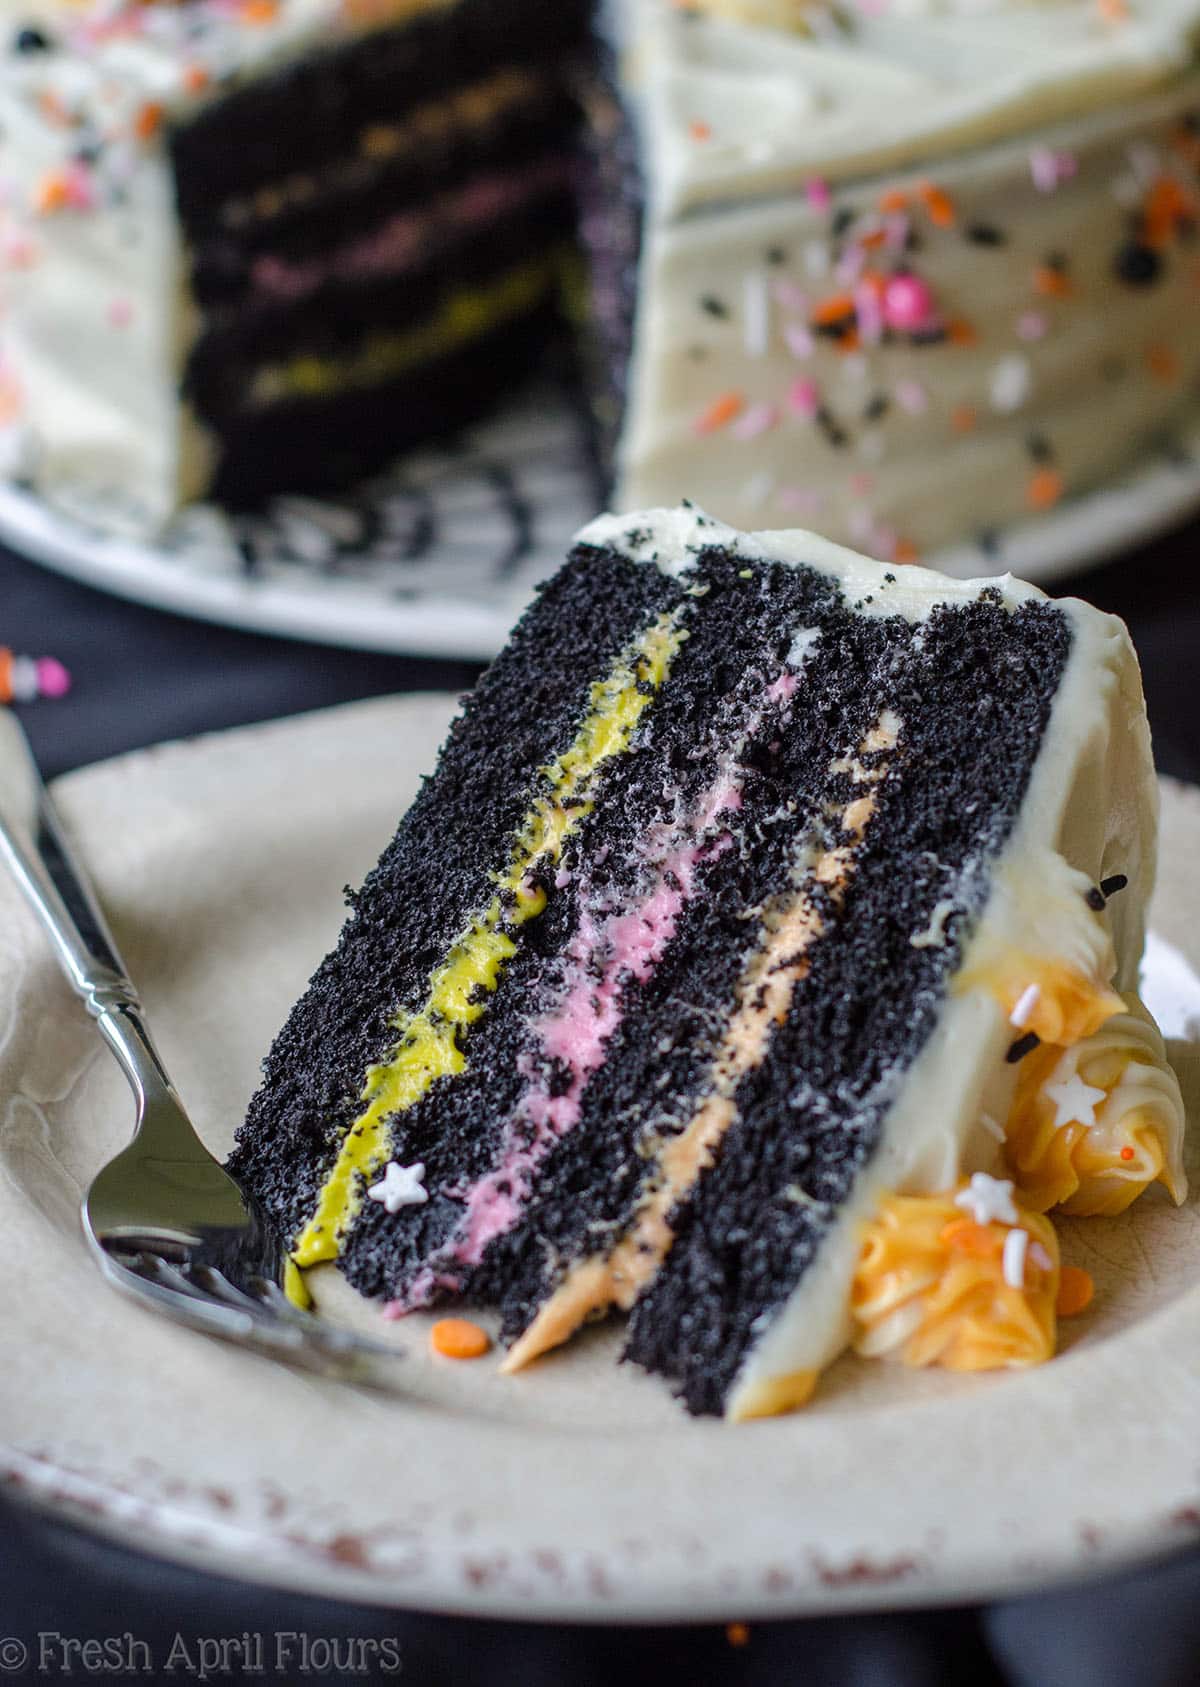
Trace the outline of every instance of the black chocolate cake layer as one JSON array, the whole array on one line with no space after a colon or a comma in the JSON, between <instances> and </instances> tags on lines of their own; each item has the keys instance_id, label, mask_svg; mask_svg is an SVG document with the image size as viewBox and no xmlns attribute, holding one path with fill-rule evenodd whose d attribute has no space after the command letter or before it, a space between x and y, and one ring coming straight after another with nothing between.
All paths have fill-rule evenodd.
<instances>
[{"instance_id":1,"label":"black chocolate cake layer","mask_svg":"<svg viewBox=\"0 0 1200 1687\"><path fill-rule=\"evenodd\" d=\"M333 276L306 298L268 301L211 319L193 346L184 377L184 391L199 415L218 428L253 405L250 389L255 371L300 357L339 358L354 355L371 336L418 331L463 290L484 290L510 273L542 262L545 271L539 296L523 315L533 316L557 299L568 250L564 239L571 219L569 199L556 192L479 240L478 235L453 240L413 271L400 276L343 280ZM486 334L485 329L463 339L464 349ZM485 364L479 374L487 385L489 372Z\"/></svg>"},{"instance_id":2,"label":"black chocolate cake layer","mask_svg":"<svg viewBox=\"0 0 1200 1687\"><path fill-rule=\"evenodd\" d=\"M217 431L219 455L212 489L217 501L235 510L252 509L274 494L285 492L328 493L350 486L392 464L405 450L447 439L487 414L535 368L545 368L553 362L561 321L556 303L548 302L516 323L506 323L452 353L432 359L395 379L321 396L291 398L225 418Z\"/></svg>"},{"instance_id":3,"label":"black chocolate cake layer","mask_svg":"<svg viewBox=\"0 0 1200 1687\"><path fill-rule=\"evenodd\" d=\"M621 651L666 610L686 633L629 746L603 765L588 813L540 881L546 910L514 931L515 950L478 1018L457 1032L464 1070L436 1080L391 1126L391 1156L425 1163L429 1203L397 1214L364 1200L342 1240L342 1268L362 1292L417 1305L448 1291L500 1308L507 1337L521 1332L575 1263L604 1252L625 1232L656 1177L656 1156L712 1093L712 1065L761 932L764 906L803 889L820 927L784 1018L733 1093L734 1114L714 1157L669 1216L675 1243L632 1312L628 1356L670 1377L693 1412L719 1412L752 1338L792 1292L876 1146L894 1087L927 1042L967 930L987 894L990 861L1012 831L1070 647L1067 619L1049 603L1007 608L995 593L938 609L916 626L884 609L847 604L830 576L708 548L678 581L610 552L580 546L478 688L443 758L356 905L356 914L276 1045L240 1141L237 1162L290 1236L310 1218L342 1134L359 1112L367 1067L385 1054L396 1009L415 1010L452 938L487 900L538 785L537 769L564 750ZM556 1055L544 1025L581 984L596 1016L610 1014L599 1055ZM474 1193L501 1174L492 1194L513 1208L473 1252L463 1242ZM958 912L941 947L910 942L947 898ZM618 916L648 929L621 933L635 959L621 972L609 960ZM562 1106L552 1139L539 1138L530 1095ZM839 887L813 874L822 850L853 862ZM847 811L870 790L870 823L848 831ZM895 722L895 745L873 750L871 732Z\"/></svg>"},{"instance_id":4,"label":"black chocolate cake layer","mask_svg":"<svg viewBox=\"0 0 1200 1687\"><path fill-rule=\"evenodd\" d=\"M579 114L575 101L559 84L549 83L537 96L480 126L441 133L397 158L339 160L300 187L290 183L262 200L272 209L257 208L235 227L193 231L192 286L197 300L206 310L241 305L252 288L254 264L263 257L298 265L364 241L400 214L416 214L427 207L432 217L439 197L467 187L483 175L519 178L546 162L562 161L561 193L569 189L569 149ZM490 233L486 225L473 231L476 241Z\"/></svg>"},{"instance_id":5,"label":"black chocolate cake layer","mask_svg":"<svg viewBox=\"0 0 1200 1687\"><path fill-rule=\"evenodd\" d=\"M988 889L987 862L1004 845L1019 811L1069 650L1066 619L1050 604L1027 604L1014 612L986 599L934 612L918 632L862 621L846 623L844 639L875 651L867 662L883 680L876 696L904 722L895 769L877 788L878 810L856 855L855 873L829 934L812 948L810 970L797 986L786 1022L773 1036L768 1059L744 1079L736 1095L737 1116L713 1170L699 1181L695 1197L671 1215L676 1240L663 1267L633 1310L627 1356L673 1379L692 1412L718 1412L753 1338L806 1270L861 1167L874 1153L897 1074L911 1066L935 1028L941 996ZM936 904L947 897L968 917L952 921L944 945L915 947L910 936L928 928Z\"/></svg>"},{"instance_id":6,"label":"black chocolate cake layer","mask_svg":"<svg viewBox=\"0 0 1200 1687\"><path fill-rule=\"evenodd\" d=\"M499 0L460 0L448 7L438 6L408 22L330 46L211 102L189 123L178 128L171 137L180 214L189 232L204 228L225 200L278 180L282 158L289 173L318 169L326 160L353 152L359 134L373 122L392 122L409 110L503 65L543 66L586 49L590 27L592 0L522 0L518 6Z\"/></svg>"},{"instance_id":7,"label":"black chocolate cake layer","mask_svg":"<svg viewBox=\"0 0 1200 1687\"><path fill-rule=\"evenodd\" d=\"M463 923L491 895L491 876L507 855L542 768L570 738L585 707L594 678L650 619L675 600L676 590L654 570L642 570L634 579L620 558L598 565L590 556L578 558L545 586L502 652L469 696L441 754L435 777L426 782L378 865L351 901L352 914L333 953L321 965L264 1063L264 1083L252 1102L233 1160L289 1237L305 1221L343 1133L354 1119L365 1072L391 1045L390 1019L398 1008L418 1005L432 970Z\"/></svg>"}]
</instances>

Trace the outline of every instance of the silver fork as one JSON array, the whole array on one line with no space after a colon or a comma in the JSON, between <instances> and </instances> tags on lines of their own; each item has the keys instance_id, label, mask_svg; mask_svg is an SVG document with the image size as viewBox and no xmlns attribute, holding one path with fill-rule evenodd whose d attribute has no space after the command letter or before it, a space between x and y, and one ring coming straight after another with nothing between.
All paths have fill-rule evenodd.
<instances>
[{"instance_id":1,"label":"silver fork","mask_svg":"<svg viewBox=\"0 0 1200 1687\"><path fill-rule=\"evenodd\" d=\"M359 1337L293 1305L284 1290L287 1254L256 1199L217 1162L199 1138L148 1034L138 997L86 877L74 859L57 813L22 734L11 716L0 720L18 745L24 789L13 820L0 811L0 853L43 924L62 968L124 1071L136 1097L136 1128L132 1142L96 1174L82 1205L83 1229L105 1275L115 1287L181 1323L324 1375L384 1387L395 1387L398 1351Z\"/></svg>"}]
</instances>

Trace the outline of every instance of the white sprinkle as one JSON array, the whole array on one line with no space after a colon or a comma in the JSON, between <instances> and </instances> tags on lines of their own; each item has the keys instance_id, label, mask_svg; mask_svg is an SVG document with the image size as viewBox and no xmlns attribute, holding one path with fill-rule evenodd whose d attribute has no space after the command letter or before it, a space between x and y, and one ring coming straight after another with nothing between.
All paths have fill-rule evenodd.
<instances>
[{"instance_id":1,"label":"white sprinkle","mask_svg":"<svg viewBox=\"0 0 1200 1687\"><path fill-rule=\"evenodd\" d=\"M1010 1013L1010 1023L1014 1028L1023 1029L1029 1022L1036 1010L1041 997L1041 988L1035 984L1030 984L1023 992Z\"/></svg>"},{"instance_id":2,"label":"white sprinkle","mask_svg":"<svg viewBox=\"0 0 1200 1687\"><path fill-rule=\"evenodd\" d=\"M16 656L11 660L10 675L10 684L13 700L18 703L26 703L36 700L39 694L39 687L36 664L33 658L22 656Z\"/></svg>"},{"instance_id":3,"label":"white sprinkle","mask_svg":"<svg viewBox=\"0 0 1200 1687\"><path fill-rule=\"evenodd\" d=\"M767 278L764 272L754 271L745 276L743 291L743 323L744 345L747 355L755 358L764 357L769 349L770 323L770 297Z\"/></svg>"},{"instance_id":4,"label":"white sprinkle","mask_svg":"<svg viewBox=\"0 0 1200 1687\"><path fill-rule=\"evenodd\" d=\"M1028 1232L1020 1227L1009 1231L1005 1239L1003 1251L1003 1273L1006 1284L1017 1289L1023 1289L1025 1284L1025 1262L1030 1239Z\"/></svg>"},{"instance_id":5,"label":"white sprinkle","mask_svg":"<svg viewBox=\"0 0 1200 1687\"><path fill-rule=\"evenodd\" d=\"M1032 373L1028 359L1016 353L1001 360L993 369L990 382L990 396L993 409L1003 413L1011 412L1020 408L1028 399L1032 382Z\"/></svg>"},{"instance_id":6,"label":"white sprinkle","mask_svg":"<svg viewBox=\"0 0 1200 1687\"><path fill-rule=\"evenodd\" d=\"M1006 1132L1004 1127L988 1114L981 1112L979 1122L984 1130L997 1141L1003 1143L1006 1139Z\"/></svg>"},{"instance_id":7,"label":"white sprinkle","mask_svg":"<svg viewBox=\"0 0 1200 1687\"><path fill-rule=\"evenodd\" d=\"M813 241L806 244L803 250L803 262L806 274L815 279L827 276L830 266L830 253L827 245L819 241Z\"/></svg>"},{"instance_id":8,"label":"white sprinkle","mask_svg":"<svg viewBox=\"0 0 1200 1687\"><path fill-rule=\"evenodd\" d=\"M813 335L807 327L797 322L791 322L784 327L783 336L790 352L798 360L807 359L814 353L815 345Z\"/></svg>"},{"instance_id":9,"label":"white sprinkle","mask_svg":"<svg viewBox=\"0 0 1200 1687\"><path fill-rule=\"evenodd\" d=\"M1018 1215L1013 1199L1013 1182L997 1179L985 1173L978 1172L972 1175L969 1186L955 1195L955 1205L970 1212L976 1223L983 1225L997 1220L1012 1225L1018 1224Z\"/></svg>"},{"instance_id":10,"label":"white sprinkle","mask_svg":"<svg viewBox=\"0 0 1200 1687\"><path fill-rule=\"evenodd\" d=\"M1034 1241L1029 1251L1029 1259L1043 1270L1051 1270L1054 1263L1052 1257L1040 1242Z\"/></svg>"},{"instance_id":11,"label":"white sprinkle","mask_svg":"<svg viewBox=\"0 0 1200 1687\"><path fill-rule=\"evenodd\" d=\"M395 1214L403 1206L421 1204L428 1202L428 1193L424 1187L425 1165L421 1162L405 1167L393 1161L388 1163L383 1180L367 1189L368 1197L383 1204L389 1214Z\"/></svg>"},{"instance_id":12,"label":"white sprinkle","mask_svg":"<svg viewBox=\"0 0 1200 1687\"><path fill-rule=\"evenodd\" d=\"M1090 1129L1096 1124L1095 1107L1107 1099L1107 1091L1088 1084L1076 1070L1066 1080L1046 1085L1044 1094L1056 1107L1055 1130L1073 1122L1077 1122Z\"/></svg>"},{"instance_id":13,"label":"white sprinkle","mask_svg":"<svg viewBox=\"0 0 1200 1687\"><path fill-rule=\"evenodd\" d=\"M895 389L896 401L905 412L911 415L922 414L928 407L928 395L923 385L915 379L907 379L898 383Z\"/></svg>"}]
</instances>

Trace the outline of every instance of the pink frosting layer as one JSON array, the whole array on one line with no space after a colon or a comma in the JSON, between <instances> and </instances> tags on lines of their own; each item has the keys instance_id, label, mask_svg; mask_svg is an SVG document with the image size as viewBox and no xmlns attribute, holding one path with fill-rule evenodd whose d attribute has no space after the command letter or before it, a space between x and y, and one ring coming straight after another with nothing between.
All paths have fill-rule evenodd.
<instances>
[{"instance_id":1,"label":"pink frosting layer","mask_svg":"<svg viewBox=\"0 0 1200 1687\"><path fill-rule=\"evenodd\" d=\"M277 300L301 300L330 280L356 281L404 274L418 263L438 238L456 235L507 216L568 179L568 166L560 159L546 159L514 172L492 171L471 179L465 186L413 211L397 214L369 234L312 259L296 262L269 254L261 255L250 271L253 290L260 296Z\"/></svg>"},{"instance_id":2,"label":"pink frosting layer","mask_svg":"<svg viewBox=\"0 0 1200 1687\"><path fill-rule=\"evenodd\" d=\"M604 892L589 898L586 884L581 891L581 913L576 933L564 954L565 965L555 1004L532 1024L539 1055L524 1057L521 1069L528 1083L505 1134L498 1164L469 1188L444 1191L465 1204L456 1234L418 1274L403 1296L384 1306L384 1316L395 1319L431 1302L438 1289L458 1289L464 1269L478 1264L490 1242L515 1226L529 1197L533 1171L553 1146L579 1123L585 1086L605 1059L605 1047L623 1019L623 989L630 980L647 983L675 934L681 914L696 892L699 870L731 847L733 839L721 820L743 806L741 769L724 772L687 815L651 826L637 851L648 868L646 889L637 905L619 911L607 906ZM797 675L784 671L766 691L763 704L786 713L797 687ZM543 1069L551 1062L570 1073L569 1086L550 1088ZM761 704L745 728L751 737L761 729L766 710ZM605 848L593 858L597 866L608 852ZM558 882L565 885L570 875L560 872Z\"/></svg>"}]
</instances>

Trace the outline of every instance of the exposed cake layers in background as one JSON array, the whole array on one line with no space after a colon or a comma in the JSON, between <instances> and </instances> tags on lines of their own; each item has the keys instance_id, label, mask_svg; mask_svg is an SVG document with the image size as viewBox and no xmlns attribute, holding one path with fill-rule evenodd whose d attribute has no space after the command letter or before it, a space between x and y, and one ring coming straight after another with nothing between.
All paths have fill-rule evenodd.
<instances>
[{"instance_id":1,"label":"exposed cake layers in background","mask_svg":"<svg viewBox=\"0 0 1200 1687\"><path fill-rule=\"evenodd\" d=\"M1135 997L1145 906L1153 876L1156 795L1136 662L1120 622L1012 581L954 583L922 570L892 571L803 533L740 534L685 508L593 524L468 701L428 782L359 896L341 938L272 1049L235 1158L305 1268L331 1261L395 1317L450 1299L495 1308L514 1370L612 1309L630 1311L627 1356L670 1379L692 1411L750 1417L800 1404L847 1341L869 1354L968 1368L1033 1364L1053 1354L1059 1297L1075 1295L1045 1209L1116 1213L1156 1180L1182 1198L1182 1106L1157 1033Z\"/></svg>"},{"instance_id":2,"label":"exposed cake layers in background","mask_svg":"<svg viewBox=\"0 0 1200 1687\"><path fill-rule=\"evenodd\" d=\"M7 42L0 101L3 125L5 350L12 400L29 426L35 478L63 494L106 493L108 511L143 526L202 490L239 502L281 488L344 484L416 443L478 416L535 361L562 316L576 219L571 157L579 107L569 88L588 38L589 0L392 0L376 5L324 0L236 4L191 0L181 6L45 6Z\"/></svg>"},{"instance_id":3,"label":"exposed cake layers in background","mask_svg":"<svg viewBox=\"0 0 1200 1687\"><path fill-rule=\"evenodd\" d=\"M1161 447L1200 399L1200 76L1196 75L1197 11L1192 0L1137 0L1109 7L1093 0L825 8L814 4L655 0L633 9L639 49L631 63L650 204L618 495L628 507L673 500L700 487L712 512L741 526L778 525L797 518L881 557L904 561L1043 513Z\"/></svg>"}]
</instances>

